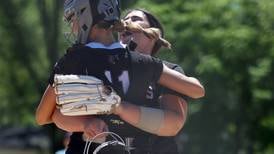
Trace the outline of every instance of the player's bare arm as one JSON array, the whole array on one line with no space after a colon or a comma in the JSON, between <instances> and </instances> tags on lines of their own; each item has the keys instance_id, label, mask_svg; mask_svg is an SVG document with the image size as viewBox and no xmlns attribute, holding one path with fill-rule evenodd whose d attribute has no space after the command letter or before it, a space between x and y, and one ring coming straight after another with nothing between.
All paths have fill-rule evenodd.
<instances>
[{"instance_id":1,"label":"player's bare arm","mask_svg":"<svg viewBox=\"0 0 274 154\"><path fill-rule=\"evenodd\" d=\"M179 132L183 127L186 121L187 115L187 104L186 100L179 96L174 95L170 94L163 94L161 97L159 102L161 105L166 114L165 115L165 121L164 126L163 124L160 130L159 129L159 134L166 134L168 133L177 135Z\"/></svg>"},{"instance_id":2,"label":"player's bare arm","mask_svg":"<svg viewBox=\"0 0 274 154\"><path fill-rule=\"evenodd\" d=\"M186 118L186 101L181 98L177 96L173 95L166 95L161 98L161 102L163 105L164 109L157 109L148 107L138 106L128 102L123 102L116 108L115 113L116 114L120 116L120 118L124 120L134 126L147 132L161 136L175 136L181 129L182 128Z\"/></svg>"},{"instance_id":3,"label":"player's bare arm","mask_svg":"<svg viewBox=\"0 0 274 154\"><path fill-rule=\"evenodd\" d=\"M203 86L201 84L197 79L193 77L189 77L171 69L164 65L163 70L163 71L159 80L158 83L162 85L178 92L179 93L183 94L192 98L199 98L204 96L205 95L205 91Z\"/></svg>"},{"instance_id":4,"label":"player's bare arm","mask_svg":"<svg viewBox=\"0 0 274 154\"><path fill-rule=\"evenodd\" d=\"M51 117L55 109L56 103L56 95L53 88L49 85L48 86L43 95L40 101L39 105L36 110L36 120L37 124L42 125L52 123L52 121Z\"/></svg>"},{"instance_id":5,"label":"player's bare arm","mask_svg":"<svg viewBox=\"0 0 274 154\"><path fill-rule=\"evenodd\" d=\"M107 130L107 126L104 121L93 116L66 116L61 113L59 109L56 109L52 117L53 122L55 123L57 127L63 130L70 132L85 132L85 135L89 138L91 138L98 134L103 132Z\"/></svg>"}]
</instances>

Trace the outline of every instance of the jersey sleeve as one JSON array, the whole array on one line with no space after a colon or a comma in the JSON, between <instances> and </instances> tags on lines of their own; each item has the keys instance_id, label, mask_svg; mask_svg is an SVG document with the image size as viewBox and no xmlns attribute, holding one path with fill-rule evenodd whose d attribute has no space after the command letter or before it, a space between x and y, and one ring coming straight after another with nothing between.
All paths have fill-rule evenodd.
<instances>
[{"instance_id":1,"label":"jersey sleeve","mask_svg":"<svg viewBox=\"0 0 274 154\"><path fill-rule=\"evenodd\" d=\"M136 72L138 77L139 76L144 80L145 80L149 82L153 82L157 83L163 71L163 61L157 58L153 57L149 55L145 55L137 52L130 52L131 56L131 61L134 63L130 64L133 66L133 72ZM141 76L140 74L141 72Z\"/></svg>"},{"instance_id":2,"label":"jersey sleeve","mask_svg":"<svg viewBox=\"0 0 274 154\"><path fill-rule=\"evenodd\" d=\"M159 81L161 75L163 71L163 63L160 59L152 57L151 58L152 62L151 65L149 65L153 71L154 72L152 78L153 81Z\"/></svg>"},{"instance_id":3,"label":"jersey sleeve","mask_svg":"<svg viewBox=\"0 0 274 154\"><path fill-rule=\"evenodd\" d=\"M164 94L168 94L175 95L181 97L185 99L187 99L187 96L181 94L175 91L165 87L161 86L160 87L160 95ZM183 74L185 74L182 68L183 67L178 66L180 65L175 65L173 66L167 65L168 67L174 70Z\"/></svg>"},{"instance_id":4,"label":"jersey sleeve","mask_svg":"<svg viewBox=\"0 0 274 154\"><path fill-rule=\"evenodd\" d=\"M159 80L161 75L163 71L163 64L162 60L159 59L151 56L147 55L140 54L139 61L140 63L142 60L142 64L143 64L140 69L144 74L145 76L145 73L150 74L151 80L151 81L156 82Z\"/></svg>"},{"instance_id":5,"label":"jersey sleeve","mask_svg":"<svg viewBox=\"0 0 274 154\"><path fill-rule=\"evenodd\" d=\"M72 53L74 52L70 52L66 54L61 58L58 61L54 66L51 73L49 78L48 81L50 85L53 85L54 79L54 75L57 74L77 74L79 71L80 64L77 59L79 55Z\"/></svg>"}]
</instances>

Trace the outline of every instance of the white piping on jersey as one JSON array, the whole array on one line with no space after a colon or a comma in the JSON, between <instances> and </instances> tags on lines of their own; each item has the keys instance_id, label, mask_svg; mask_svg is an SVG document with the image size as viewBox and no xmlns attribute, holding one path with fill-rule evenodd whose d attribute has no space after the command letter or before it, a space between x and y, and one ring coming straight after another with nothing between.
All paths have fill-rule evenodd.
<instances>
[{"instance_id":1,"label":"white piping on jersey","mask_svg":"<svg viewBox=\"0 0 274 154\"><path fill-rule=\"evenodd\" d=\"M105 46L104 44L97 42L91 42L85 45L91 48L100 49L114 49L125 48L125 45L121 44L120 42L116 42L108 46Z\"/></svg>"}]
</instances>

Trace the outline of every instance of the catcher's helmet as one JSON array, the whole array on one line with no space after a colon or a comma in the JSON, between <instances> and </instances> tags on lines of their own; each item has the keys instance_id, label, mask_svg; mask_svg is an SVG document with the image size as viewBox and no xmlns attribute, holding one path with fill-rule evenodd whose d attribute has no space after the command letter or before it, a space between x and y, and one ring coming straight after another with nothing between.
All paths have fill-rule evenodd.
<instances>
[{"instance_id":1,"label":"catcher's helmet","mask_svg":"<svg viewBox=\"0 0 274 154\"><path fill-rule=\"evenodd\" d=\"M76 20L79 28L78 29L77 38L76 43L80 43L85 44L87 43L90 30L92 26L98 23L103 21L103 22L108 24L111 25L116 21L120 19L120 1L118 0L66 0L64 4L64 17L67 22L71 22L72 20Z\"/></svg>"}]
</instances>

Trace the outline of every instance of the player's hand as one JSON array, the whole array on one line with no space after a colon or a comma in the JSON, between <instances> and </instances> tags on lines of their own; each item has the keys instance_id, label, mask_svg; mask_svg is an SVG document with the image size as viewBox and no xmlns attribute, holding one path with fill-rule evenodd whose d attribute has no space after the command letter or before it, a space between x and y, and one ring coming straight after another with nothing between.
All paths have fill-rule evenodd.
<instances>
[{"instance_id":1,"label":"player's hand","mask_svg":"<svg viewBox=\"0 0 274 154\"><path fill-rule=\"evenodd\" d=\"M119 116L121 112L122 114L123 110L123 101L120 103L118 103L112 106L112 113Z\"/></svg>"},{"instance_id":2,"label":"player's hand","mask_svg":"<svg viewBox=\"0 0 274 154\"><path fill-rule=\"evenodd\" d=\"M93 118L91 119L86 121L85 126L84 124L84 129L83 136L84 140L89 140L93 138L97 135L103 132L104 132L108 131L108 127L106 123L102 120L97 118ZM98 136L98 138L102 138L106 136L105 135L102 135Z\"/></svg>"}]
</instances>

